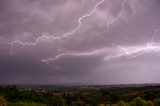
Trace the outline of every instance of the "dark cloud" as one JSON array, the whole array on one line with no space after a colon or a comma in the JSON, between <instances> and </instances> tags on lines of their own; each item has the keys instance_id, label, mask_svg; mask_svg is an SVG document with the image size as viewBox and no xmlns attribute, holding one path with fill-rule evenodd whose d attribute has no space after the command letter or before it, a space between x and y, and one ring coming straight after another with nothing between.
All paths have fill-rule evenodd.
<instances>
[{"instance_id":1,"label":"dark cloud","mask_svg":"<svg viewBox=\"0 0 160 106\"><path fill-rule=\"evenodd\" d=\"M140 56L140 58L121 58L109 61L104 61L106 56L115 54L114 49L120 46L130 46L143 45L150 41L153 33L155 29L160 28L160 16L159 7L160 3L159 0L128 0L124 5L125 7L122 15L119 19L109 26L108 31L107 30L107 22L109 22L117 17L122 7L123 0L106 0L98 7L96 12L89 17L84 18L82 21L82 26L73 34L69 37L59 40L45 40L40 42L35 46L24 46L17 43L13 46L13 56L10 55L10 45L4 43L13 41L14 40L20 40L23 42L34 42L37 37L44 35L57 36L61 36L71 31L78 26L78 18L87 13L91 12L94 7L99 0L47 0L7 0L0 0L0 48L0 83L10 83L33 84L44 84L67 83L90 83L101 84L124 83L135 83L158 82L160 81L158 78L159 72L159 55L150 53L144 56ZM105 47L110 49L106 51L106 55L102 54L96 55L65 55L56 60L48 64L41 62L41 59L49 58L53 57L54 58L61 53L72 52L80 53L93 51L97 49ZM159 32L157 32L154 37L154 42L159 42Z\"/></svg>"}]
</instances>

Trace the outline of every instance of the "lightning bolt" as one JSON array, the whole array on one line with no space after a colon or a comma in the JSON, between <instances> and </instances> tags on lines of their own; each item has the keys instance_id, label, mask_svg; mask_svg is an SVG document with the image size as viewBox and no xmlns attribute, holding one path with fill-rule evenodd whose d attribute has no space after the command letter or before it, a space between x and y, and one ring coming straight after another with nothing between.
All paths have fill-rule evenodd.
<instances>
[{"instance_id":1,"label":"lightning bolt","mask_svg":"<svg viewBox=\"0 0 160 106\"><path fill-rule=\"evenodd\" d=\"M103 49L98 49L93 51L87 52L78 53L74 52L69 52L60 54L54 58L42 59L41 61L48 64L49 62L54 61L64 56L69 56L67 55L76 56L91 56L101 54L107 51L109 49L107 48L101 48Z\"/></svg>"},{"instance_id":2,"label":"lightning bolt","mask_svg":"<svg viewBox=\"0 0 160 106\"><path fill-rule=\"evenodd\" d=\"M58 59L63 56L69 55L84 56L94 55L103 53L106 49L107 48L101 48L103 49L99 49L89 52L75 53L76 52L67 53L63 53L58 55L54 58L42 59L42 62L48 63L52 61L54 61ZM119 20L119 18L123 15L123 11L125 6L124 6L127 0L123 0L122 5L122 7L119 13L116 18L112 19L111 21L107 23L107 31L109 27L109 25L110 25ZM98 6L104 2L104 0L100 1L102 2L99 2L91 12L90 14L86 14L82 16L79 20L79 26L75 29L73 33L79 29L82 23L82 21L81 23L82 19L88 16L91 16L96 10Z\"/></svg>"},{"instance_id":3,"label":"lightning bolt","mask_svg":"<svg viewBox=\"0 0 160 106\"><path fill-rule=\"evenodd\" d=\"M105 60L107 61L113 59L120 58L126 56L128 56L134 58L146 54L144 53L156 52L160 52L160 43L155 43L153 42L155 34L159 32L160 32L160 29L157 29L153 32L152 36L151 43L147 43L146 45L142 46L123 47L117 47L115 51L117 53L108 56L108 55L105 56L104 59ZM91 12L85 14L78 19L78 26L74 29L72 31L68 32L65 34L61 36L56 37L54 36L44 35L37 38L36 39L34 42L30 43L26 43L19 40L16 40L8 44L12 45L11 46L11 56L13 53L13 47L16 43L20 44L24 46L29 45L27 46L32 46L36 45L42 41L47 40L58 40L66 38L74 34L82 25L82 21L87 17L89 17L97 10L98 6L102 4L105 0L102 0L98 2L92 10ZM90 56L103 54L108 54L108 48L104 47L106 48L97 49L93 51L85 52L79 52L81 53L73 52L68 52L62 53L53 58L44 59L40 60L45 63L50 63L51 61L55 61L59 59L64 56ZM125 7L125 4L127 0L123 0L123 1L121 5L122 7L117 17L113 18L111 21L107 22L107 32L109 27L109 26L113 24L113 23L117 21L123 16L123 12Z\"/></svg>"},{"instance_id":4,"label":"lightning bolt","mask_svg":"<svg viewBox=\"0 0 160 106\"><path fill-rule=\"evenodd\" d=\"M121 52L123 53L118 53L117 55L107 56L106 55L105 60L107 60L119 58L125 56L129 56L133 58L143 55L146 53L153 52L160 52L160 43L156 43L154 42L154 38L156 33L160 32L160 28L156 29L155 29L151 35L151 42L146 44L147 45L142 46L128 47L119 47Z\"/></svg>"},{"instance_id":5,"label":"lightning bolt","mask_svg":"<svg viewBox=\"0 0 160 106\"><path fill-rule=\"evenodd\" d=\"M156 52L160 52L160 43L148 43L147 45L141 46L130 47L124 48L126 47L120 47L120 49L122 53L117 54L117 55L107 56L106 55L105 60L108 60L118 58L125 56L129 56L134 58L145 54L145 53Z\"/></svg>"},{"instance_id":6,"label":"lightning bolt","mask_svg":"<svg viewBox=\"0 0 160 106\"><path fill-rule=\"evenodd\" d=\"M105 57L104 60L108 61L109 60L114 59L118 59L125 56L133 58L143 55L147 53L156 52L160 52L160 43L150 42L151 43L146 43L148 44L142 46L138 46L124 47L126 46L122 47L122 45L120 48L120 46L116 48L112 48L114 49L113 52L116 52L115 55L110 55ZM42 62L48 63L52 61L54 61L62 57L67 55L76 56L89 56L93 55L108 54L108 51L113 49L111 48L101 48L103 49L99 49L92 51L88 52L76 53L72 52L60 54L54 58L44 59L43 58ZM153 37L156 33L160 32L160 29L156 29L156 31L155 29L151 36L152 36L153 39Z\"/></svg>"},{"instance_id":7,"label":"lightning bolt","mask_svg":"<svg viewBox=\"0 0 160 106\"><path fill-rule=\"evenodd\" d=\"M40 41L52 39L53 40L58 40L63 39L67 37L68 37L73 34L81 27L83 19L86 19L84 18L89 17L97 10L98 6L102 4L105 0L102 0L98 2L95 6L90 13L87 14L87 13L82 16L78 19L78 25L75 29L70 32L68 32L62 36L57 37L53 36L44 35L39 37L34 41L36 42L30 43L25 43L19 40L16 40L10 43L11 47L11 53L10 53L12 56L13 52L13 45L16 43L18 43L24 46L27 45L32 46L37 45Z\"/></svg>"},{"instance_id":8,"label":"lightning bolt","mask_svg":"<svg viewBox=\"0 0 160 106\"><path fill-rule=\"evenodd\" d=\"M152 35L151 42L153 42L155 37L155 34L159 32L160 32L160 28L159 28L155 30L154 31Z\"/></svg>"},{"instance_id":9,"label":"lightning bolt","mask_svg":"<svg viewBox=\"0 0 160 106\"><path fill-rule=\"evenodd\" d=\"M72 31L67 33L62 36L57 37L45 35L39 37L34 41L36 42L30 43L25 43L19 40L16 40L10 43L11 45L11 54L12 56L12 51L14 44L18 43L19 44L23 45L24 46L29 45L27 46L32 46L36 45L42 41L46 40L50 40L50 39L54 40L58 40L63 39L67 37L68 37L73 34L80 28L82 24L82 20L85 18L90 16L97 10L98 6L102 4L105 0L100 0L102 1L98 2L94 8L90 13L86 14L85 14L78 19L78 23L79 23L77 27L73 30ZM127 56L130 55L130 56L139 52L141 52L143 51L144 54L144 51L150 50L154 50L158 48L160 48L159 45L160 44L154 44L155 45L151 44L153 43L149 44L145 47L141 47L139 48L135 47L131 48L120 47L120 50L122 53L115 55L105 57L105 61L106 60L112 59L120 57L127 55ZM50 63L48 62L54 61L64 56L70 55L73 56L88 56L101 54L107 52L108 48L101 48L103 49L98 49L93 51L87 52L83 52L79 53L75 52L68 52L57 55L55 58L42 59L41 61L45 63ZM127 0L123 0L122 5L122 7L118 15L113 19L109 22L107 24L107 29L108 31L109 26L113 24L114 22L118 21L120 17L122 17L125 6L124 6ZM158 31L156 30L154 33L155 33Z\"/></svg>"},{"instance_id":10,"label":"lightning bolt","mask_svg":"<svg viewBox=\"0 0 160 106\"><path fill-rule=\"evenodd\" d=\"M140 56L146 53L155 52L160 52L160 43L149 43L143 46L139 46L127 47L118 47L114 50L119 52L114 55L107 56L103 59L106 60L108 60L106 61L113 59L120 58L125 56L129 56L133 58ZM101 48L103 49L99 49L89 52L75 53L71 52L73 53L66 53L60 54L54 58L43 59L42 62L47 63L47 64L51 62L52 61L58 60L60 58L64 56L69 56L67 55L74 56L90 56L104 54L108 54L108 51L112 49L110 48Z\"/></svg>"},{"instance_id":11,"label":"lightning bolt","mask_svg":"<svg viewBox=\"0 0 160 106\"><path fill-rule=\"evenodd\" d=\"M126 4L127 0L123 0L122 5L122 7L119 13L116 18L113 19L109 22L107 22L107 30L105 31L108 31L110 25L111 25L115 22L119 20L121 16L122 17L123 16L123 12L125 7L125 2Z\"/></svg>"}]
</instances>

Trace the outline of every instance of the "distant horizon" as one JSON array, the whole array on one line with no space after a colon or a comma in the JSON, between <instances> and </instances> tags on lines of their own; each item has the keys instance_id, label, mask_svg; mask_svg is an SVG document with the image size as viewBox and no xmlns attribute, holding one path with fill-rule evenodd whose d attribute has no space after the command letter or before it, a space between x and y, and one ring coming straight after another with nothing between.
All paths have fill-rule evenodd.
<instances>
[{"instance_id":1,"label":"distant horizon","mask_svg":"<svg viewBox=\"0 0 160 106\"><path fill-rule=\"evenodd\" d=\"M22 86L20 85L24 86L22 85L27 86L73 86L71 85L75 86L79 86L86 85L93 86L91 85L96 86L112 86L116 85L114 86L119 85L160 85L160 83L134 83L122 84L124 83L120 84L70 84L72 83L68 84L61 84L57 83L59 84L0 84L0 86L3 85L1 86L5 85L3 86L7 85L5 86L9 85L13 85Z\"/></svg>"}]
</instances>

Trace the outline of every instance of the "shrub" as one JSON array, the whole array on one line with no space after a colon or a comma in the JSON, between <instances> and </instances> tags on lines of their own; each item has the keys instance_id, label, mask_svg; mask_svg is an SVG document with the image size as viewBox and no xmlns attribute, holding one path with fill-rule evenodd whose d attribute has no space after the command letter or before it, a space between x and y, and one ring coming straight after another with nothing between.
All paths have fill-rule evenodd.
<instances>
[{"instance_id":1,"label":"shrub","mask_svg":"<svg viewBox=\"0 0 160 106\"><path fill-rule=\"evenodd\" d=\"M124 101L120 101L119 103L118 101L118 106L125 106L125 102Z\"/></svg>"},{"instance_id":2,"label":"shrub","mask_svg":"<svg viewBox=\"0 0 160 106\"><path fill-rule=\"evenodd\" d=\"M145 106L145 102L146 104L145 100L141 99L143 98L138 97L136 98L132 101L132 102L131 106Z\"/></svg>"},{"instance_id":3,"label":"shrub","mask_svg":"<svg viewBox=\"0 0 160 106\"><path fill-rule=\"evenodd\" d=\"M2 96L0 96L0 106L6 106L7 104L7 103L4 97Z\"/></svg>"},{"instance_id":4,"label":"shrub","mask_svg":"<svg viewBox=\"0 0 160 106\"><path fill-rule=\"evenodd\" d=\"M154 101L154 105L156 106L160 106L160 99L155 99Z\"/></svg>"},{"instance_id":5,"label":"shrub","mask_svg":"<svg viewBox=\"0 0 160 106\"><path fill-rule=\"evenodd\" d=\"M31 103L19 102L10 102L9 101L8 106L47 106L43 104L34 103Z\"/></svg>"},{"instance_id":6,"label":"shrub","mask_svg":"<svg viewBox=\"0 0 160 106\"><path fill-rule=\"evenodd\" d=\"M146 104L146 106L154 106L153 102L151 101L147 101Z\"/></svg>"}]
</instances>

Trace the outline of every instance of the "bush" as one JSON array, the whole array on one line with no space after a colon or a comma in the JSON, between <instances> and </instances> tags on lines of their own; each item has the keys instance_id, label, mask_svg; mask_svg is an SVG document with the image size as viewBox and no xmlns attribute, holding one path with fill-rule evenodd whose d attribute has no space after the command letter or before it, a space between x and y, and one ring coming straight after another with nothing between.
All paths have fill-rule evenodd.
<instances>
[{"instance_id":1,"label":"bush","mask_svg":"<svg viewBox=\"0 0 160 106\"><path fill-rule=\"evenodd\" d=\"M120 103L119 101L117 105L120 106L131 106L129 104L124 102L125 101L120 101Z\"/></svg>"},{"instance_id":2,"label":"bush","mask_svg":"<svg viewBox=\"0 0 160 106\"><path fill-rule=\"evenodd\" d=\"M20 95L20 89L15 85L12 85L4 87L4 90L3 91L7 100L11 101L15 101L14 102L18 100L20 96L19 93Z\"/></svg>"},{"instance_id":3,"label":"bush","mask_svg":"<svg viewBox=\"0 0 160 106\"><path fill-rule=\"evenodd\" d=\"M58 96L54 96L50 98L50 103L48 103L52 106L64 106L65 102L64 98L62 96L56 95Z\"/></svg>"},{"instance_id":4,"label":"bush","mask_svg":"<svg viewBox=\"0 0 160 106\"><path fill-rule=\"evenodd\" d=\"M153 102L151 101L147 101L146 104L146 106L154 106Z\"/></svg>"},{"instance_id":5,"label":"bush","mask_svg":"<svg viewBox=\"0 0 160 106\"><path fill-rule=\"evenodd\" d=\"M47 106L43 104L34 103L31 103L19 102L10 102L9 101L8 106Z\"/></svg>"},{"instance_id":6,"label":"bush","mask_svg":"<svg viewBox=\"0 0 160 106\"><path fill-rule=\"evenodd\" d=\"M132 106L145 106L145 102L146 104L145 100L141 99L143 98L138 97L134 99L131 105Z\"/></svg>"},{"instance_id":7,"label":"bush","mask_svg":"<svg viewBox=\"0 0 160 106\"><path fill-rule=\"evenodd\" d=\"M156 106L160 106L160 99L155 99L154 101L154 105Z\"/></svg>"},{"instance_id":8,"label":"bush","mask_svg":"<svg viewBox=\"0 0 160 106\"><path fill-rule=\"evenodd\" d=\"M125 106L125 102L124 101L120 101L119 103L118 101L118 106Z\"/></svg>"},{"instance_id":9,"label":"bush","mask_svg":"<svg viewBox=\"0 0 160 106\"><path fill-rule=\"evenodd\" d=\"M0 106L6 106L7 104L7 103L4 97L2 96L0 96Z\"/></svg>"}]
</instances>

